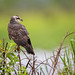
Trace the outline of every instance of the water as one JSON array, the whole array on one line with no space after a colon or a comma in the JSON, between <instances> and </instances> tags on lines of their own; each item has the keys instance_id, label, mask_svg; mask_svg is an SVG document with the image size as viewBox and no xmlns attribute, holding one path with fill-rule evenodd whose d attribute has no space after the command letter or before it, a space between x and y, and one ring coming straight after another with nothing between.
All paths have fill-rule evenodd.
<instances>
[{"instance_id":1,"label":"water","mask_svg":"<svg viewBox=\"0 0 75 75\"><path fill-rule=\"evenodd\" d=\"M42 50L42 49L39 49L35 51L35 56L36 58L35 59L37 59L37 60L35 64L38 64L36 65L35 68L37 67L37 65L39 65L40 64L40 66L37 68L39 73L40 72L40 67L41 67L44 73L45 73L45 75L48 75L48 73L50 73L50 75L52 74L53 71L52 71L52 64L54 63L52 61L54 61L54 55L53 55L53 51L49 51L49 50ZM26 66L27 63L28 62L28 59L26 59L26 56L24 55L24 53L21 52L20 55L21 56L21 59L22 60L21 63L22 63L22 65ZM29 54L26 53L27 56L28 56L28 58L30 58L31 59L31 63L32 63L32 60L33 60L33 56ZM31 68L27 68L27 71L29 72ZM47 73L46 66L45 65L47 65L48 72ZM55 71L55 75L57 75L57 70ZM45 61L47 58L50 58L47 61ZM59 62L62 63L61 60L59 59ZM63 68L63 65L61 65L61 68ZM55 52L55 55L56 55L56 52ZM58 64L58 66L61 64ZM40 63L42 63L41 65ZM45 63L47 63L45 64ZM50 64L48 65L48 64ZM16 53L17 54L17 53ZM32 65L32 64L31 64ZM29 66L28 66L29 67ZM51 67L50 66L51 66ZM59 68L59 67L58 67Z\"/></svg>"},{"instance_id":2,"label":"water","mask_svg":"<svg viewBox=\"0 0 75 75\"><path fill-rule=\"evenodd\" d=\"M53 54L53 51L49 51L49 50L42 50L42 49L38 49L35 51L35 60L37 61L35 62L35 71L37 72L37 71L40 73L40 71L41 71L42 74L41 75L43 75L43 72L45 73L45 75L52 75L52 72L53 72L53 62L54 62L55 57L57 53L55 50ZM27 54L27 52L25 52L26 53L26 55L23 52L20 52L20 57L21 57L21 63L23 65L26 66L29 60L27 59L27 57L32 60L30 60L31 67L33 65L33 55L30 54ZM57 70L61 71L61 73L64 66L63 63L59 57L58 62L56 67L55 74L54 75L59 75L57 74ZM62 58L64 55L65 52L64 52L65 51L65 49L62 49L60 54ZM30 67L30 65L28 65L27 69L26 68L27 72L29 73L32 68ZM40 70L40 67L42 68L43 72ZM15 69L18 68L18 66L15 66ZM16 52L15 55L17 55L18 56L18 53ZM67 59L65 55L65 60L67 61ZM72 59L72 56L71 55L69 56ZM15 75L13 71L12 74ZM28 56L26 57L26 55ZM71 63L73 63L73 61ZM19 63L17 63L18 65ZM49 59L47 60L47 59ZM49 73L51 73L49 74ZM67 49L66 49L67 50ZM8 61L9 62L9 61ZM67 63L66 63L67 64ZM40 64L40 65L39 64ZM38 65L39 65L39 66ZM38 66L38 67L37 67ZM74 69L73 69L74 70ZM6 74L7 75L7 74ZM37 74L36 75L37 75Z\"/></svg>"}]
</instances>

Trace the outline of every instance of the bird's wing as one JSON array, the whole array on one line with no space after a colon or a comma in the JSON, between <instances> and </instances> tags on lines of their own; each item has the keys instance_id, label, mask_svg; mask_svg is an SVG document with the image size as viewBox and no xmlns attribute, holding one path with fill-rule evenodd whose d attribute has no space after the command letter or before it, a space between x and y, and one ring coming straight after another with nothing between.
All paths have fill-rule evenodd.
<instances>
[{"instance_id":1,"label":"bird's wing","mask_svg":"<svg viewBox=\"0 0 75 75\"><path fill-rule=\"evenodd\" d=\"M22 36L29 35L29 34L26 29L25 26L22 25L18 23L19 24L14 24L14 25L9 23L8 26L8 30L9 38L12 39L12 36L16 36L21 35Z\"/></svg>"},{"instance_id":2,"label":"bird's wing","mask_svg":"<svg viewBox=\"0 0 75 75\"><path fill-rule=\"evenodd\" d=\"M26 44L32 45L31 44L31 40L30 42L29 34L26 29L25 26L24 26L19 23L17 24L13 24L15 25L8 24L8 30L9 38L14 40L18 45L22 45L22 46Z\"/></svg>"},{"instance_id":3,"label":"bird's wing","mask_svg":"<svg viewBox=\"0 0 75 75\"><path fill-rule=\"evenodd\" d=\"M15 25L8 24L8 28L9 38L14 40L14 42L18 45L20 45L24 47L25 49L26 47L27 52L33 54L34 54L34 53L31 42L29 36L29 34L26 29L25 26L24 26L20 24L13 24Z\"/></svg>"}]
</instances>

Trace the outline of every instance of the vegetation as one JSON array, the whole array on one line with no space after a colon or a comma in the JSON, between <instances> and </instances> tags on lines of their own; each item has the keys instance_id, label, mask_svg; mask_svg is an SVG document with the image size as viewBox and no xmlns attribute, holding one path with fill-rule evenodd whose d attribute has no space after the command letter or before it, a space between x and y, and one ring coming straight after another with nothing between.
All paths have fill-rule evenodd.
<instances>
[{"instance_id":1,"label":"vegetation","mask_svg":"<svg viewBox=\"0 0 75 75\"><path fill-rule=\"evenodd\" d=\"M64 67L60 70L58 68L58 75L75 75L75 40L73 39L71 39L71 46L72 48L67 47L69 48L65 48L65 50L63 56L60 55L60 58L62 62ZM60 64L60 66L61 66L61 65Z\"/></svg>"},{"instance_id":2,"label":"vegetation","mask_svg":"<svg viewBox=\"0 0 75 75\"><path fill-rule=\"evenodd\" d=\"M71 33L67 34L69 33L67 33L58 50L57 54L56 55L54 51L53 56L49 57L51 58L46 58L45 60L41 61L37 61L37 60L36 56L33 56L33 58L29 58L28 55L26 55L25 51L21 50L23 49L20 49L23 53L25 56L25 58L23 59L21 59L21 57L18 53L18 57L16 53L15 55L16 48L14 43L5 43L5 42L4 38L3 41L0 41L0 74L3 75L7 74L8 75L14 75L12 74L17 75L37 75L35 74L42 75L54 75L54 73L55 71L55 74L62 75L74 75L75 73L75 40L73 39L71 39L71 45L70 47L66 47L62 49L61 48L66 37L72 34L73 34L73 32ZM25 65L21 63L22 61L23 60L25 60L26 64ZM57 58L60 57L61 61ZM26 60L27 60L29 61L26 62ZM60 66L64 65L63 66L63 67ZM45 69L42 68L45 67Z\"/></svg>"},{"instance_id":3,"label":"vegetation","mask_svg":"<svg viewBox=\"0 0 75 75\"><path fill-rule=\"evenodd\" d=\"M0 0L0 35L1 33L0 40L2 40L5 36L6 38L6 40L10 42L10 41L8 37L7 26L10 19L13 15L19 15L23 20L22 24L25 25L28 31L33 44L34 48L40 48L50 50L54 48L57 48L60 44L61 39L63 38L65 33L70 31L74 31L75 29L75 10L74 12L75 7L74 0L68 0L70 1L64 0L37 0L39 1L34 0L30 1L32 0L18 0L14 1L16 0L11 1L7 0ZM75 35L72 35L72 36L68 38L68 39L64 42L68 44L68 42L71 38L72 37L73 39Z\"/></svg>"},{"instance_id":4,"label":"vegetation","mask_svg":"<svg viewBox=\"0 0 75 75\"><path fill-rule=\"evenodd\" d=\"M75 39L75 34L74 34L70 36L64 41L64 45L66 47L61 48L63 43L62 41L62 44L61 42L63 37L66 32L75 31L75 1L73 0L31 0L0 0L0 41L0 75L6 75L4 74L11 75L32 75L36 73L38 75L52 75L52 71L53 72L59 75L75 75ZM26 26L27 30L28 30L31 41L35 50L38 48L41 48L47 50L52 50L57 48L60 44L60 46L58 50L53 52L53 56L49 57L51 58L46 58L46 55L45 57L46 59L42 61L38 61L36 57L37 56L31 56L31 58L22 50L23 48L21 49L21 53L23 53L25 57L24 59L21 58L18 52L15 47L17 45L11 40L10 42L8 35L7 26L10 20L10 16L11 17L14 15L19 15L23 20L24 21L20 23ZM26 62L24 63L26 64L22 64L22 61ZM5 40L2 41L2 40L5 36ZM70 40L71 38L71 42Z\"/></svg>"},{"instance_id":5,"label":"vegetation","mask_svg":"<svg viewBox=\"0 0 75 75\"><path fill-rule=\"evenodd\" d=\"M17 57L14 53L14 49L15 45L14 43L10 43L10 46L7 42L6 44L4 40L2 41L0 41L0 75L6 75L4 74L10 75L14 74L12 75L16 74L14 75L27 75L28 74L24 66L21 67L23 68L20 68L18 62L19 62L18 55ZM21 71L22 69L22 73Z\"/></svg>"}]
</instances>

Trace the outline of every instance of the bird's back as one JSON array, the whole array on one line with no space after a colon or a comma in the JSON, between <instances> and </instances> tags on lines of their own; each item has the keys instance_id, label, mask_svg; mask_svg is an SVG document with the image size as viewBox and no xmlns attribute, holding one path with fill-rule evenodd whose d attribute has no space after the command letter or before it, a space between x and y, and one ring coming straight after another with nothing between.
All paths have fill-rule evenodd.
<instances>
[{"instance_id":1,"label":"bird's back","mask_svg":"<svg viewBox=\"0 0 75 75\"><path fill-rule=\"evenodd\" d=\"M29 34L26 29L25 26L24 26L19 23L9 23L8 26L8 30L9 38L13 40L14 40L14 41L17 45L22 46L26 49L29 54L34 54L33 48L29 37Z\"/></svg>"}]
</instances>

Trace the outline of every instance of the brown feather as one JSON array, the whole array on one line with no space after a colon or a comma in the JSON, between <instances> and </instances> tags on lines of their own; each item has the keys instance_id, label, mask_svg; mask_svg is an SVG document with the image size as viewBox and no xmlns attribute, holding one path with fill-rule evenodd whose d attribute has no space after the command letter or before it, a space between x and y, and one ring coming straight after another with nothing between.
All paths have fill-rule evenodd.
<instances>
[{"instance_id":1,"label":"brown feather","mask_svg":"<svg viewBox=\"0 0 75 75\"><path fill-rule=\"evenodd\" d=\"M26 29L25 26L21 25L20 23L12 22L13 23L9 23L8 26L8 34L10 39L14 40L14 41L17 45L22 46L26 49L29 54L33 54L34 55L35 54L33 50L33 49L29 36L29 34Z\"/></svg>"}]
</instances>

